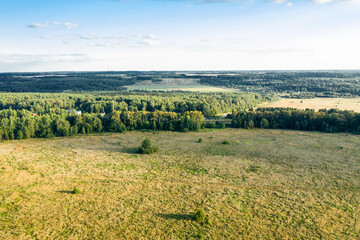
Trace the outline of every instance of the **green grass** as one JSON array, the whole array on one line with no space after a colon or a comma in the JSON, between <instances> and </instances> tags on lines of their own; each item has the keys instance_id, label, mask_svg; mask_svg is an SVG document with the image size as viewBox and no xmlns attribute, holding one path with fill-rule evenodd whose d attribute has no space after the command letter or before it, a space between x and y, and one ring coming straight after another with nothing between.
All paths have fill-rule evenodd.
<instances>
[{"instance_id":1,"label":"green grass","mask_svg":"<svg viewBox=\"0 0 360 240\"><path fill-rule=\"evenodd\" d=\"M123 134L94 135L68 138L36 139L0 142L0 239L189 239L357 239L360 234L360 137L355 135L314 133L293 131L227 129L220 131L210 131L183 133L169 132L130 132ZM132 150L137 148L146 136L159 148L159 152L149 155L136 154ZM206 221L196 221L194 213L198 209L202 209L206 215ZM75 187L81 190L82 194L72 194ZM200 145L195 142L200 138L205 139ZM222 141L230 141L230 145L223 145Z\"/></svg>"}]
</instances>

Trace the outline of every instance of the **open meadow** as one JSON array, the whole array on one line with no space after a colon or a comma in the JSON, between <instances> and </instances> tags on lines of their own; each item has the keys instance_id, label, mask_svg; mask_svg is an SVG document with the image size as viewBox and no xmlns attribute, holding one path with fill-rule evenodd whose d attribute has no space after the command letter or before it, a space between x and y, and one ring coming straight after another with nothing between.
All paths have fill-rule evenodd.
<instances>
[{"instance_id":1,"label":"open meadow","mask_svg":"<svg viewBox=\"0 0 360 240\"><path fill-rule=\"evenodd\" d=\"M316 111L320 109L329 109L348 110L356 112L360 112L360 98L322 98L300 99L292 99L284 98L280 100L269 104L264 104L263 107L286 108L291 107L289 108L305 109L309 108L310 109L315 109Z\"/></svg>"},{"instance_id":2,"label":"open meadow","mask_svg":"<svg viewBox=\"0 0 360 240\"><path fill-rule=\"evenodd\" d=\"M164 78L159 81L154 82L150 80L136 82L136 84L124 86L129 90L136 90L159 91L180 91L201 92L236 92L239 91L231 88L217 86L213 86L205 84L200 84L198 80L190 78L186 79Z\"/></svg>"},{"instance_id":3,"label":"open meadow","mask_svg":"<svg viewBox=\"0 0 360 240\"><path fill-rule=\"evenodd\" d=\"M360 232L360 137L356 135L332 134L278 130L254 130L229 129L225 130L184 133L170 132L133 132L60 138L5 141L0 143L0 239L250 239L358 239ZM154 145L159 147L159 152L152 155L141 155L136 153L136 149L145 137L150 138ZM194 211L203 208L209 220L204 223L194 220ZM81 189L81 194L72 194L74 188Z\"/></svg>"},{"instance_id":4,"label":"open meadow","mask_svg":"<svg viewBox=\"0 0 360 240\"><path fill-rule=\"evenodd\" d=\"M183 85L185 86L177 85L168 85L166 86L162 85L158 85L151 84L147 85L137 85L125 86L127 89L131 91L136 90L157 91L179 91L200 92L235 92L236 90L211 86L203 85L197 84L199 85Z\"/></svg>"}]
</instances>

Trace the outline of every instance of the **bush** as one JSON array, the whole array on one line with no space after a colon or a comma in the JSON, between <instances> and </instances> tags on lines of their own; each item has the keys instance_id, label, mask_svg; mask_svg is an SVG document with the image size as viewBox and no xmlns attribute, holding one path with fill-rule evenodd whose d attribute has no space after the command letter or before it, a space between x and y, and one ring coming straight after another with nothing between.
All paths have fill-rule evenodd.
<instances>
[{"instance_id":1,"label":"bush","mask_svg":"<svg viewBox=\"0 0 360 240\"><path fill-rule=\"evenodd\" d=\"M254 172L254 173L258 172L261 167L257 165L251 165L248 170L250 172Z\"/></svg>"},{"instance_id":2,"label":"bush","mask_svg":"<svg viewBox=\"0 0 360 240\"><path fill-rule=\"evenodd\" d=\"M138 148L138 152L141 154L150 154L154 153L158 151L158 148L157 147L153 147L151 142L150 139L146 138L142 143L142 145Z\"/></svg>"},{"instance_id":3,"label":"bush","mask_svg":"<svg viewBox=\"0 0 360 240\"><path fill-rule=\"evenodd\" d=\"M83 192L78 188L74 188L73 193L74 194L80 194Z\"/></svg>"},{"instance_id":4,"label":"bush","mask_svg":"<svg viewBox=\"0 0 360 240\"><path fill-rule=\"evenodd\" d=\"M194 216L196 221L199 222L204 222L206 218L206 215L204 210L200 208L201 209L199 209L196 211Z\"/></svg>"},{"instance_id":5,"label":"bush","mask_svg":"<svg viewBox=\"0 0 360 240\"><path fill-rule=\"evenodd\" d=\"M199 138L198 141L198 143L201 143L203 141L202 138Z\"/></svg>"},{"instance_id":6,"label":"bush","mask_svg":"<svg viewBox=\"0 0 360 240\"><path fill-rule=\"evenodd\" d=\"M229 141L226 140L221 143L223 144L230 144Z\"/></svg>"},{"instance_id":7,"label":"bush","mask_svg":"<svg viewBox=\"0 0 360 240\"><path fill-rule=\"evenodd\" d=\"M205 124L205 128L216 128L216 127L215 123L211 122L209 122Z\"/></svg>"}]
</instances>

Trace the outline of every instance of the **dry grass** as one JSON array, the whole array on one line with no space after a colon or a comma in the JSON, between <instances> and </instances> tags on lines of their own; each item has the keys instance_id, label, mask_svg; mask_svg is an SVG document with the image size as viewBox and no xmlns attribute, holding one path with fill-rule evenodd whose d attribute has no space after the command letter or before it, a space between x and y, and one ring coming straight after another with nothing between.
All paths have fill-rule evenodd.
<instances>
[{"instance_id":1,"label":"dry grass","mask_svg":"<svg viewBox=\"0 0 360 240\"><path fill-rule=\"evenodd\" d=\"M160 239L312 239L316 238L333 239L357 239L360 233L360 137L353 135L329 134L273 130L249 130L230 129L222 131L212 131L193 133L149 133L137 132L68 138L38 139L4 142L0 143L0 239L6 239ZM153 155L140 155L133 152L147 136L161 150ZM193 213L200 208L204 209L210 221L208 225L193 220ZM71 194L75 186L82 190L82 194ZM225 140L230 141L229 145L220 144ZM201 144L197 143L198 138L204 139Z\"/></svg>"},{"instance_id":2,"label":"dry grass","mask_svg":"<svg viewBox=\"0 0 360 240\"><path fill-rule=\"evenodd\" d=\"M288 107L302 109L306 109L306 108L318 110L321 109L331 109L348 110L352 110L356 112L360 112L360 98L316 98L312 99L282 99L276 102L270 103L261 107L282 107L280 108Z\"/></svg>"}]
</instances>

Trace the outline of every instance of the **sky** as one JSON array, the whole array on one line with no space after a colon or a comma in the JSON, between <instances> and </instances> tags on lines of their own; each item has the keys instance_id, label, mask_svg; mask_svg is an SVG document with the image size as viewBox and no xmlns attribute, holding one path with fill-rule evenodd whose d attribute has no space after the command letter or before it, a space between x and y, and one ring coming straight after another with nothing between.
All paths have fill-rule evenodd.
<instances>
[{"instance_id":1,"label":"sky","mask_svg":"<svg viewBox=\"0 0 360 240\"><path fill-rule=\"evenodd\" d=\"M172 70L176 71L187 70L319 70L342 69L360 69L360 0L30 0L0 0L0 72L75 71L83 71Z\"/></svg>"}]
</instances>

